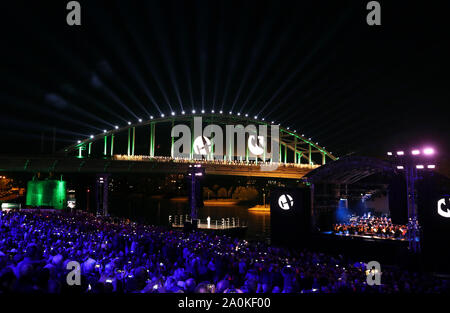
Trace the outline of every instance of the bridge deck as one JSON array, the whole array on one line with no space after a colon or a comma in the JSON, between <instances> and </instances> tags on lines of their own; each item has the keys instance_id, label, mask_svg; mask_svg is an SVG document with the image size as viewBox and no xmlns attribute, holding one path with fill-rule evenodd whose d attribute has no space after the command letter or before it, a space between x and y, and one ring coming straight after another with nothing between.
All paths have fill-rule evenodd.
<instances>
[{"instance_id":1,"label":"bridge deck","mask_svg":"<svg viewBox=\"0 0 450 313\"><path fill-rule=\"evenodd\" d=\"M10 157L0 156L0 171L11 172L28 172L35 173L39 172L68 173L158 173L167 174L186 173L189 169L189 165L199 163L201 163L207 175L245 176L256 177L280 178L299 179L320 165L294 164L272 164L274 168L264 167L271 164L228 163L213 161L181 161L164 158L160 159L157 158L145 161L79 158L67 157Z\"/></svg>"}]
</instances>

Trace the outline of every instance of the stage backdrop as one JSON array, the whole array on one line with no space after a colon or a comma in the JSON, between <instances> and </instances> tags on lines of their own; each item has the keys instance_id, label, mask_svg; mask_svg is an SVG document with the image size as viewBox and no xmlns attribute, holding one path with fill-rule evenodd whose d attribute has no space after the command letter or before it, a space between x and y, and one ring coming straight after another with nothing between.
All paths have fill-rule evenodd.
<instances>
[{"instance_id":1,"label":"stage backdrop","mask_svg":"<svg viewBox=\"0 0 450 313\"><path fill-rule=\"evenodd\" d=\"M271 235L272 243L282 245L287 245L292 246L299 245L302 241L306 240L310 232L310 215L311 207L310 196L311 196L309 188L276 188L271 190L270 199L271 225Z\"/></svg>"}]
</instances>

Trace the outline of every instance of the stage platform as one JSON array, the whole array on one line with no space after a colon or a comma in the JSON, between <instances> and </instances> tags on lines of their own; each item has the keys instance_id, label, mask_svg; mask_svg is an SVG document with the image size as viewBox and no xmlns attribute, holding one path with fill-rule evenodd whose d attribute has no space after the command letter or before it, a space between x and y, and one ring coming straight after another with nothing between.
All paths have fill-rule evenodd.
<instances>
[{"instance_id":1,"label":"stage platform","mask_svg":"<svg viewBox=\"0 0 450 313\"><path fill-rule=\"evenodd\" d=\"M248 228L247 226L243 226L241 225L237 226L220 225L210 224L209 226L205 223L199 223L196 229L200 231L210 232L214 232L226 235L231 236L241 237L244 236ZM182 230L187 228L183 225L177 224L172 224L171 227L175 229Z\"/></svg>"},{"instance_id":2,"label":"stage platform","mask_svg":"<svg viewBox=\"0 0 450 313\"><path fill-rule=\"evenodd\" d=\"M330 235L344 237L354 237L366 239L377 239L382 240L401 241L408 241L408 239L406 238L385 237L375 235L355 234L334 233L331 231L327 231L329 232L322 232L322 234L326 235Z\"/></svg>"},{"instance_id":3,"label":"stage platform","mask_svg":"<svg viewBox=\"0 0 450 313\"><path fill-rule=\"evenodd\" d=\"M371 236L350 236L336 235L332 233L312 233L307 241L303 241L303 246L315 251L337 255L344 255L361 262L377 261L385 265L401 264L406 267L417 268L420 264L420 255L411 253L408 248L409 244L407 240L395 240L383 238L378 238Z\"/></svg>"}]
</instances>

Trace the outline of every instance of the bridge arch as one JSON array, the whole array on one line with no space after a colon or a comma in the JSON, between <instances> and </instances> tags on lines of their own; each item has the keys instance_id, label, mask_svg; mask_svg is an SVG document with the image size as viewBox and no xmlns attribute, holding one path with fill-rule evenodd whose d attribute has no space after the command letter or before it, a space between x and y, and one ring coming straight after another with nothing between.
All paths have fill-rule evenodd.
<instances>
[{"instance_id":1,"label":"bridge arch","mask_svg":"<svg viewBox=\"0 0 450 313\"><path fill-rule=\"evenodd\" d=\"M244 116L221 113L212 114L187 114L156 117L152 117L146 121L140 120L136 123L127 122L128 124L121 127L117 126L110 130L106 130L102 133L90 136L90 137L64 148L61 152L67 155L73 154L80 158L91 157L93 144L102 145L103 149L102 157L107 158L117 158L127 160L136 160L138 156L135 150L136 128L146 128L148 136L148 153L139 156L151 158L158 157L171 157L163 155L156 155L155 147L156 139L156 126L164 124L173 126L176 123L184 123L192 125L194 117L202 117L203 127L210 124L225 125L236 125L241 124L244 126L252 124L257 125L264 125L269 127L275 123L269 122L255 118L251 118ZM333 161L338 158L323 147L302 135L295 130L279 126L280 162L283 163L306 164L312 165L317 164L325 164L327 159ZM127 133L128 135L126 154L115 155L115 138L122 133ZM175 137L170 137L172 147L174 142ZM248 158L244 161L248 162Z\"/></svg>"}]
</instances>

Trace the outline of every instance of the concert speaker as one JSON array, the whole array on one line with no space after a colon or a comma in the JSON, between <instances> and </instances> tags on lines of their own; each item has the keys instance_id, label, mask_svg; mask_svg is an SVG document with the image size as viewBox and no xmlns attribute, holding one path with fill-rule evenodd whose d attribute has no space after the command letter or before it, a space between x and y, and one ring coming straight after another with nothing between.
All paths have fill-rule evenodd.
<instances>
[{"instance_id":1,"label":"concert speaker","mask_svg":"<svg viewBox=\"0 0 450 313\"><path fill-rule=\"evenodd\" d=\"M302 241L305 241L310 233L310 228L311 197L310 188L275 188L271 190L270 197L271 229L271 242L276 245L293 246L301 245Z\"/></svg>"},{"instance_id":2,"label":"concert speaker","mask_svg":"<svg viewBox=\"0 0 450 313\"><path fill-rule=\"evenodd\" d=\"M388 187L388 196L389 208L391 219L393 224L406 225L408 220L407 211L408 213L407 204L407 191L406 180L403 175L395 175L391 180Z\"/></svg>"},{"instance_id":3,"label":"concert speaker","mask_svg":"<svg viewBox=\"0 0 450 313\"><path fill-rule=\"evenodd\" d=\"M427 269L431 271L441 271L450 272L449 264L450 254L450 235L450 179L435 173L425 173L419 182L417 190L418 198L418 214L419 220L422 230L422 251L427 265Z\"/></svg>"}]
</instances>

